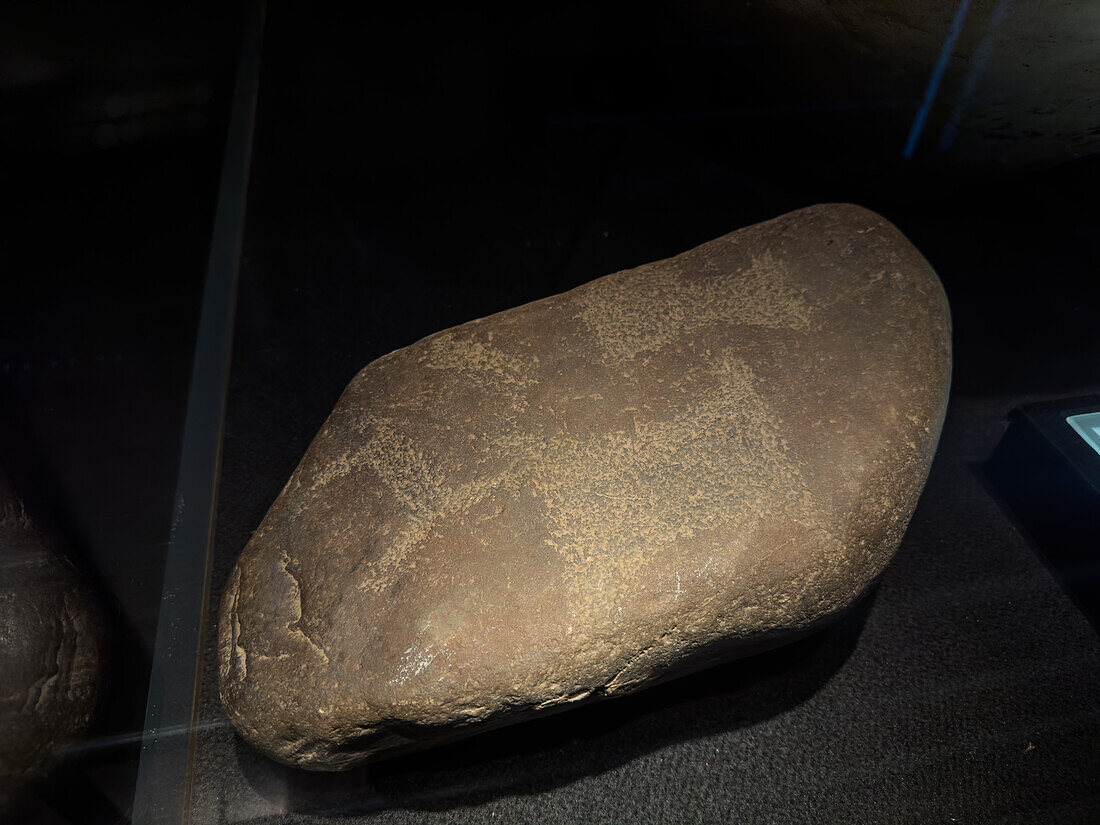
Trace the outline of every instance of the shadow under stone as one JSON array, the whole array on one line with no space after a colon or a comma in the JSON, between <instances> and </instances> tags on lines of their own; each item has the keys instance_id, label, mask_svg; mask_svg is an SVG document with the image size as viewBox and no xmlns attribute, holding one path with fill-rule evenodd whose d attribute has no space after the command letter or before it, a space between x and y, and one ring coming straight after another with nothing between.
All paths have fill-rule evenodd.
<instances>
[{"instance_id":1,"label":"shadow under stone","mask_svg":"<svg viewBox=\"0 0 1100 825\"><path fill-rule=\"evenodd\" d=\"M321 816L348 816L392 809L439 810L482 804L505 795L537 794L606 772L642 755L686 741L744 728L781 714L809 699L837 672L854 649L874 599L874 590L830 626L801 640L761 654L719 665L633 694L498 729L437 748L368 765L342 773L317 773L286 767L261 757L238 737L236 757L246 779L262 796L284 796L286 811Z\"/></svg>"}]
</instances>

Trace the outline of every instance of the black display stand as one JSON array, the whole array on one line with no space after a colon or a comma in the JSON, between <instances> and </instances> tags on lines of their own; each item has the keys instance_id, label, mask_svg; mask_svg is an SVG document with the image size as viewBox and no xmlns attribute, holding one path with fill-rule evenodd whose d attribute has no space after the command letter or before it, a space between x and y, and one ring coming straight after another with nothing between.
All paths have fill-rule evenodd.
<instances>
[{"instance_id":1,"label":"black display stand","mask_svg":"<svg viewBox=\"0 0 1100 825\"><path fill-rule=\"evenodd\" d=\"M1100 411L1099 395L1029 404L1012 411L1008 430L984 468L997 489L1061 582L1096 628L1100 631L1100 453L1069 423L1068 418Z\"/></svg>"}]
</instances>

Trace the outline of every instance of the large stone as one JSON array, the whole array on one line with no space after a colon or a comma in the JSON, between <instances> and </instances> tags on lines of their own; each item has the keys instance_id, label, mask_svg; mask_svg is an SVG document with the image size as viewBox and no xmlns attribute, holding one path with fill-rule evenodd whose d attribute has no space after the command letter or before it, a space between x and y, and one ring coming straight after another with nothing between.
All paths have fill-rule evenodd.
<instances>
[{"instance_id":1,"label":"large stone","mask_svg":"<svg viewBox=\"0 0 1100 825\"><path fill-rule=\"evenodd\" d=\"M230 573L219 617L221 695L229 716L246 740L281 762L313 769L340 769L371 757L405 751L596 699L626 693L685 672L792 640L838 615L866 590L895 553L926 477L945 409L950 373L949 309L935 273L895 227L874 213L847 204L811 207L722 237L678 256L599 279L576 289L433 335L372 362L355 377Z\"/></svg>"},{"instance_id":2,"label":"large stone","mask_svg":"<svg viewBox=\"0 0 1100 825\"><path fill-rule=\"evenodd\" d=\"M0 477L0 811L15 805L26 784L44 775L69 744L80 738L94 721L104 690L104 619L88 588L65 559L60 538L31 518L4 478Z\"/></svg>"}]
</instances>

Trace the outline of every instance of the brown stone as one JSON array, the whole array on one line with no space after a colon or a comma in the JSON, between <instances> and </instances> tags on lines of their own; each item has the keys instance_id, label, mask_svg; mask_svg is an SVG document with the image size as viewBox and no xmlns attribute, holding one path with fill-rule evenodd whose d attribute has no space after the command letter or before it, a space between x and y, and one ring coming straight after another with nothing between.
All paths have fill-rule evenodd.
<instances>
[{"instance_id":1,"label":"brown stone","mask_svg":"<svg viewBox=\"0 0 1100 825\"><path fill-rule=\"evenodd\" d=\"M66 560L58 537L34 521L4 479L0 476L0 811L12 804L28 782L45 774L64 748L82 736L93 723L103 692L105 639L103 617L90 592Z\"/></svg>"},{"instance_id":2,"label":"brown stone","mask_svg":"<svg viewBox=\"0 0 1100 825\"><path fill-rule=\"evenodd\" d=\"M354 378L230 574L220 614L221 697L243 738L281 762L313 769L332 769L466 735L585 701L626 693L702 666L790 641L838 615L867 589L895 552L924 482L942 423L950 375L950 311L931 267L890 223L851 204L812 207L738 231L669 259L611 275L572 290L436 334L372 362Z\"/></svg>"}]
</instances>

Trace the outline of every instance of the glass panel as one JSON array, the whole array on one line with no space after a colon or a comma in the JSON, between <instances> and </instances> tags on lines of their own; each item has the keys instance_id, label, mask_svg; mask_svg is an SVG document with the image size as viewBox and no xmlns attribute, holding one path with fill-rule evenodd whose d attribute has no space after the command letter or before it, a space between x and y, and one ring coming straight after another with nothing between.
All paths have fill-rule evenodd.
<instances>
[{"instance_id":1,"label":"glass panel","mask_svg":"<svg viewBox=\"0 0 1100 825\"><path fill-rule=\"evenodd\" d=\"M174 503L188 393L235 64L240 46L240 11L233 5L199 15L181 8L145 8L110 2L76 6L48 1L5 5L0 35L0 511L0 818L3 824L125 822L131 818Z\"/></svg>"}]
</instances>

